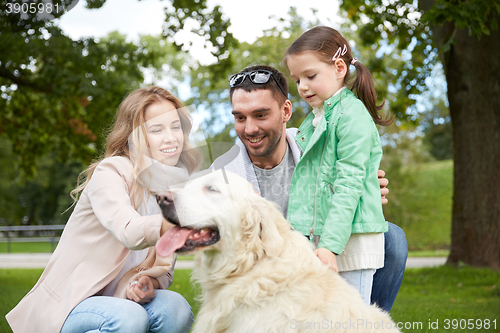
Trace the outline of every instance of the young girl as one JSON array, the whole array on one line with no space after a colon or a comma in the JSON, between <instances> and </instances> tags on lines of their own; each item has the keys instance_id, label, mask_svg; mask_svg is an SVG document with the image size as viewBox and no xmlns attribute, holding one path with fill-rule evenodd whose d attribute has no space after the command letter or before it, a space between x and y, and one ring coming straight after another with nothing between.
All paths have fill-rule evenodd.
<instances>
[{"instance_id":1,"label":"young girl","mask_svg":"<svg viewBox=\"0 0 500 333\"><path fill-rule=\"evenodd\" d=\"M172 282L175 257L162 258L156 255L154 245L163 233L174 226L164 220L156 203L155 192L169 185L186 181L187 175L195 170L200 162L201 155L191 148L187 139L192 125L189 115L179 100L167 91L158 87L135 90L121 103L113 129L107 138L107 149L104 158L87 169L86 182L71 193L80 196L54 253L36 285L6 317L14 333L43 332L77 333L82 332L189 332L193 319L191 308L182 296L167 289Z\"/></svg>"},{"instance_id":2,"label":"young girl","mask_svg":"<svg viewBox=\"0 0 500 333\"><path fill-rule=\"evenodd\" d=\"M376 269L384 265L384 233L388 227L383 215L377 173L382 155L382 149L378 132L375 124L388 125L392 120L377 114L382 106L377 106L373 80L368 70L352 56L348 42L334 29L325 26L313 28L301 35L287 50L284 61L297 85L300 95L313 109L301 125L295 139L303 152L292 178L287 217L295 229L309 236L318 248L314 251L321 260L359 290L366 304L370 303L372 279ZM352 86L358 97L344 85L348 81L350 64L356 68L356 78Z\"/></svg>"}]
</instances>

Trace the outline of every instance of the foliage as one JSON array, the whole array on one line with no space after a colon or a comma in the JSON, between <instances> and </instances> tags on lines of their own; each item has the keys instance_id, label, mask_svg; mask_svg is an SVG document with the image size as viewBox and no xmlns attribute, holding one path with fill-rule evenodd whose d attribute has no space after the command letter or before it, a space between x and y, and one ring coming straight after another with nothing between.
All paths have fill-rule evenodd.
<instances>
[{"instance_id":1,"label":"foliage","mask_svg":"<svg viewBox=\"0 0 500 333\"><path fill-rule=\"evenodd\" d=\"M342 0L341 9L345 10L348 18L360 28L358 34L360 41L360 47L378 50L377 57L372 58L369 63L365 64L372 72L377 74L390 73L394 82L396 98L391 100L391 109L397 118L414 122L414 117L416 96L426 90L425 80L430 76L437 59L436 49L432 45L430 27L424 24L419 20L422 14L421 10L416 6L417 2L412 0L395 1L367 0ZM393 59L400 60L395 63Z\"/></svg>"},{"instance_id":2,"label":"foliage","mask_svg":"<svg viewBox=\"0 0 500 333\"><path fill-rule=\"evenodd\" d=\"M237 72L248 66L259 64L267 64L280 70L289 78L289 97L292 102L294 112L291 119L288 123L288 127L298 127L309 111L309 106L299 97L296 86L289 76L288 70L282 62L282 58L288 46L304 31L312 27L322 24L318 19L309 22L299 15L293 6L288 13L289 18L276 18L276 26L263 32L263 36L258 38L253 44L241 43L238 49L232 51L235 60L233 66L228 72L232 74ZM405 83L400 74L408 65L407 56L394 53L391 48L385 48L385 53L374 52L372 47L367 47L358 35L356 25L349 21L346 15L344 24L336 28L350 41L355 55L373 74L379 102L386 101L386 109L398 115L403 122L398 121L398 125L405 130L409 128L415 129L418 123L420 110L416 108L412 110L406 110L412 102L408 96L401 100L399 95ZM222 135L225 140L231 140L235 137L235 133L230 131L232 127L232 119L230 115L229 90L227 82L227 77L214 80L210 74L210 66L202 66L192 69L191 82L193 97L190 101L198 106L209 114L205 120L204 130L209 137L217 136L220 141ZM421 88L414 91L411 95L413 99L425 89ZM428 86L424 76L421 84ZM383 56L388 54L392 56Z\"/></svg>"},{"instance_id":3,"label":"foliage","mask_svg":"<svg viewBox=\"0 0 500 333\"><path fill-rule=\"evenodd\" d=\"M176 87L183 79L183 66L190 61L184 52L179 51L160 36L142 36L135 42L127 41L126 37L114 31L102 39L87 38L72 40L51 22L39 22L28 27L30 20L24 21L19 27L3 9L0 14L0 109L0 138L2 174L0 215L2 223L11 225L20 224L64 223L68 215L61 215L72 203L67 193L74 187L77 174L103 151L106 132L112 123L117 107L126 94L144 84L146 75L149 82L154 83L168 76L166 87L176 94ZM88 8L101 8L103 0L86 1Z\"/></svg>"},{"instance_id":4,"label":"foliage","mask_svg":"<svg viewBox=\"0 0 500 333\"><path fill-rule=\"evenodd\" d=\"M484 0L461 1L457 0L436 0L431 8L425 12L422 17L422 21L437 25L441 25L447 22L453 22L459 29L469 29L470 34L480 37L483 35L489 35L492 30L498 30L498 24L497 17L500 12L500 4L498 1Z\"/></svg>"},{"instance_id":5,"label":"foliage","mask_svg":"<svg viewBox=\"0 0 500 333\"><path fill-rule=\"evenodd\" d=\"M432 37L431 25L441 25L447 22L453 22L458 28L469 28L470 33L479 36L490 33L490 29L496 30L498 26L495 16L500 14L500 5L497 1L481 0L466 1L452 0L423 1L405 0L342 0L340 8L344 11L353 24L360 28L358 34L362 47L378 50L377 57L370 59L368 66L372 73L391 73L396 80L396 97L391 102L391 109L398 118L413 121L416 108L417 96L428 89L426 81L431 75L438 61L438 52L448 51L450 45L454 42L453 35L449 35L443 49L438 50L433 42ZM403 60L391 67L391 58ZM424 5L430 8L423 12Z\"/></svg>"},{"instance_id":6,"label":"foliage","mask_svg":"<svg viewBox=\"0 0 500 333\"><path fill-rule=\"evenodd\" d=\"M205 47L211 49L212 55L216 58L216 62L207 68L209 74L210 80L217 80L227 76L229 67L230 69L234 63L234 54L231 52L238 48L239 44L238 40L234 38L231 32L229 32L230 20L222 14L221 7L217 5L212 8L207 7L207 0L172 0L172 8L166 7L166 26L164 30L163 35L180 49L186 46L184 41L178 41L173 37L192 23L196 25L190 31L205 39Z\"/></svg>"},{"instance_id":7,"label":"foliage","mask_svg":"<svg viewBox=\"0 0 500 333\"><path fill-rule=\"evenodd\" d=\"M229 100L229 91L228 78L230 74L236 73L249 66L263 64L275 67L287 76L289 71L282 65L282 58L289 44L295 39L306 29L318 24L318 21L308 22L298 15L296 9L291 7L288 14L290 17L289 21L282 18L276 18L276 26L263 32L263 36L252 43L240 43L238 48L232 51L234 62L227 69L226 76L213 78L209 73L211 66L202 66L192 69L191 75L192 97L189 103L194 103L209 114L204 121L204 130L210 141L231 142L235 138L235 133L231 131L234 122L230 113L231 107ZM294 108L293 115L287 126L298 127L304 118L308 109L306 103L300 99L295 85L292 80L288 80L289 84L289 96Z\"/></svg>"},{"instance_id":8,"label":"foliage","mask_svg":"<svg viewBox=\"0 0 500 333\"><path fill-rule=\"evenodd\" d=\"M0 107L3 111L0 117L0 133L4 134L14 143L12 148L15 155L19 156L20 169L30 176L35 173L37 158L54 151L59 162L63 163L69 159L74 159L86 165L102 149L104 137L103 128L111 123L119 103L128 92L139 87L144 82L144 69L150 69L158 77L164 63L169 63L168 74L175 78L181 70L183 54L159 37L143 36L138 43L127 42L125 37L115 32L100 40L89 38L74 40L68 37L56 26L50 22L34 29L12 31L8 15L3 10L0 14L0 47L3 51L0 55L0 84L1 90ZM97 2L90 2L89 5L97 6Z\"/></svg>"},{"instance_id":9,"label":"foliage","mask_svg":"<svg viewBox=\"0 0 500 333\"><path fill-rule=\"evenodd\" d=\"M434 109L426 113L424 120L426 124L424 131L424 141L428 148L429 152L435 159L440 160L453 159L453 144L451 120L448 108L442 100L436 104Z\"/></svg>"},{"instance_id":10,"label":"foliage","mask_svg":"<svg viewBox=\"0 0 500 333\"><path fill-rule=\"evenodd\" d=\"M90 9L96 9L101 8L104 4L106 0L86 0L86 7Z\"/></svg>"},{"instance_id":11,"label":"foliage","mask_svg":"<svg viewBox=\"0 0 500 333\"><path fill-rule=\"evenodd\" d=\"M3 179L0 183L0 225L5 224L7 219L14 214L17 209L19 209L19 204L17 201L17 194L13 185L15 181L17 170L12 166L16 164L16 158L12 153L12 144L1 135L0 136L0 179Z\"/></svg>"},{"instance_id":12,"label":"foliage","mask_svg":"<svg viewBox=\"0 0 500 333\"><path fill-rule=\"evenodd\" d=\"M19 176L19 169L15 166L15 162L19 157L12 152L12 143L0 134L0 148L2 152L0 159L2 181L0 185L0 225L39 224L64 224L70 214L60 214L71 206L72 202L69 193L75 186L76 179L82 168L82 164L74 160L69 160L64 163L58 161L54 152L38 157L38 167L37 178L25 179Z\"/></svg>"}]
</instances>

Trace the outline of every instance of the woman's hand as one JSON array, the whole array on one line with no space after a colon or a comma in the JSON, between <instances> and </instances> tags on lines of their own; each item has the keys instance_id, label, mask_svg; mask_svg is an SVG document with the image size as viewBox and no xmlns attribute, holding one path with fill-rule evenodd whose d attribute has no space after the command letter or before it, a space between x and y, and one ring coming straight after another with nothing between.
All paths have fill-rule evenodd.
<instances>
[{"instance_id":1,"label":"woman's hand","mask_svg":"<svg viewBox=\"0 0 500 333\"><path fill-rule=\"evenodd\" d=\"M325 248L319 248L315 250L314 251L315 255L326 265L336 273L338 273L338 268L336 260L336 255L329 250Z\"/></svg>"},{"instance_id":2,"label":"woman's hand","mask_svg":"<svg viewBox=\"0 0 500 333\"><path fill-rule=\"evenodd\" d=\"M140 304L144 304L150 302L155 296L153 281L151 277L147 276L141 276L138 280L131 283L128 285L126 293L128 299Z\"/></svg>"},{"instance_id":3,"label":"woman's hand","mask_svg":"<svg viewBox=\"0 0 500 333\"><path fill-rule=\"evenodd\" d=\"M169 230L175 226L175 225L168 221L164 218L162 218L162 223L160 231L160 237Z\"/></svg>"}]
</instances>

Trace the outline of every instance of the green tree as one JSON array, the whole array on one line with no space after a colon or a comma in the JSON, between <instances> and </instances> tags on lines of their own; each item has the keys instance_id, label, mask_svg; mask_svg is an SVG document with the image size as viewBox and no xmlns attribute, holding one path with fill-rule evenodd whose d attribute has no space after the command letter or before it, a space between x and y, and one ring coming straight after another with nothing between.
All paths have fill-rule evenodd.
<instances>
[{"instance_id":1,"label":"green tree","mask_svg":"<svg viewBox=\"0 0 500 333\"><path fill-rule=\"evenodd\" d=\"M71 208L64 214L60 214L66 211L73 203L68 193L76 186L76 179L82 168L82 164L71 159L64 163L58 161L55 157L56 153L50 153L39 157L36 177L29 179L20 178L17 168L11 163L17 158L12 152L12 143L0 135L0 147L3 153L0 158L2 183L0 183L0 223L8 225L21 224L25 225L42 224L64 224L69 216Z\"/></svg>"},{"instance_id":2,"label":"green tree","mask_svg":"<svg viewBox=\"0 0 500 333\"><path fill-rule=\"evenodd\" d=\"M32 224L60 222L59 214L69 206L68 190L74 187L77 173L103 150L106 131L112 123L118 105L128 92L140 87L144 83L146 71L152 77L148 80L155 82L167 75L170 80L170 88L176 94L176 83L183 81L182 66L187 61L185 52L180 51L161 36L143 36L136 42L127 42L126 37L116 32L98 40L91 38L73 40L50 21L37 21L35 17L21 18L8 14L2 1L0 11L0 133L0 145L5 148L0 156L2 168L2 186L9 186L0 195L2 223L12 224L27 223ZM100 8L105 1L90 0L86 2L87 8ZM66 9L77 1L65 0Z\"/></svg>"},{"instance_id":3,"label":"green tree","mask_svg":"<svg viewBox=\"0 0 500 333\"><path fill-rule=\"evenodd\" d=\"M37 157L49 152L57 152L57 158L63 161L73 157L86 164L94 158L103 144L103 128L111 123L119 103L128 92L139 87L145 81L142 69L147 68L160 71L163 63L179 66L176 71L180 72L181 61L176 58L178 54L173 47L157 38L144 36L138 44L126 41L124 36L114 33L98 41L89 38L75 41L64 35L58 27L48 23L44 26L20 32L9 32L4 29L0 32L0 81L1 90L0 107L3 111L0 117L0 133L5 133L14 144L13 150L20 158L21 169L28 174L33 174Z\"/></svg>"},{"instance_id":4,"label":"green tree","mask_svg":"<svg viewBox=\"0 0 500 333\"><path fill-rule=\"evenodd\" d=\"M453 132L454 160L454 192L453 199L451 252L447 262L451 264L464 263L475 266L488 266L496 269L500 268L500 179L497 174L500 161L500 79L496 74L500 69L500 58L496 56L500 51L500 32L497 27L500 16L500 5L499 1L479 0L422 0L418 1L400 0L343 0L341 6L351 20L360 27L359 36L364 45L385 51L385 56L398 56L407 61L398 68L390 68L398 78L399 87L396 105L390 105L400 119L414 118L416 95L427 89L425 81L438 61L443 65L447 83L447 94Z\"/></svg>"},{"instance_id":5,"label":"green tree","mask_svg":"<svg viewBox=\"0 0 500 333\"><path fill-rule=\"evenodd\" d=\"M452 159L453 157L453 147L452 128L451 119L449 115L449 109L441 99L431 111L427 112L425 116L424 141L427 146L430 153L435 159L439 160Z\"/></svg>"},{"instance_id":6,"label":"green tree","mask_svg":"<svg viewBox=\"0 0 500 333\"><path fill-rule=\"evenodd\" d=\"M204 131L211 142L230 142L234 140L236 135L232 130L234 126L234 120L231 114L231 105L229 99L229 90L228 79L230 75L238 72L249 66L265 64L275 67L288 76L288 70L283 66L282 58L287 48L294 39L298 38L304 30L317 25L319 21L309 22L299 15L293 6L289 11L290 21L275 17L276 26L263 32L263 36L258 38L252 43L243 42L231 51L233 62L230 67L227 67L224 76L215 77L209 74L213 65L196 67L192 69L191 74L192 98L188 101L205 110L208 115L204 123ZM298 127L308 112L308 105L299 97L295 83L288 79L289 89L289 97L293 105L293 115L288 125L292 127Z\"/></svg>"},{"instance_id":7,"label":"green tree","mask_svg":"<svg viewBox=\"0 0 500 333\"><path fill-rule=\"evenodd\" d=\"M165 19L166 23L163 35L165 38L180 49L188 50L190 45L186 45L183 41L176 41L173 37L180 31L184 30L189 23L195 23L195 27L191 29L191 32L205 38L205 47L210 49L212 54L217 59L215 63L207 67L207 73L210 79L214 81L226 76L230 67L234 64L234 55L231 53L238 47L239 43L229 31L230 24L230 20L224 16L219 5L212 7L207 7L207 0L171 0L172 7L167 7L165 11L166 15Z\"/></svg>"}]
</instances>

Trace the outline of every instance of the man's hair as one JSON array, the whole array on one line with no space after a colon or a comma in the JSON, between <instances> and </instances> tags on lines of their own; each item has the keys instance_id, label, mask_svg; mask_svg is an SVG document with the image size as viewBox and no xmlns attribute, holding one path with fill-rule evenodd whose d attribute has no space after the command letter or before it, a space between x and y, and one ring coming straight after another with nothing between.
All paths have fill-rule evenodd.
<instances>
[{"instance_id":1,"label":"man's hair","mask_svg":"<svg viewBox=\"0 0 500 333\"><path fill-rule=\"evenodd\" d=\"M248 67L242 70L241 73L245 72L249 72L255 70L266 70L272 72L276 80L269 78L268 82L264 84L256 84L251 81L249 77L246 77L242 84L235 87L230 88L230 99L232 102L232 97L235 90L242 89L248 92L255 90L270 90L274 98L280 106L283 105L287 98L282 92L276 83L277 80L281 86L284 92L288 97L288 87L287 80L281 72L270 66L262 65L257 65Z\"/></svg>"}]
</instances>

